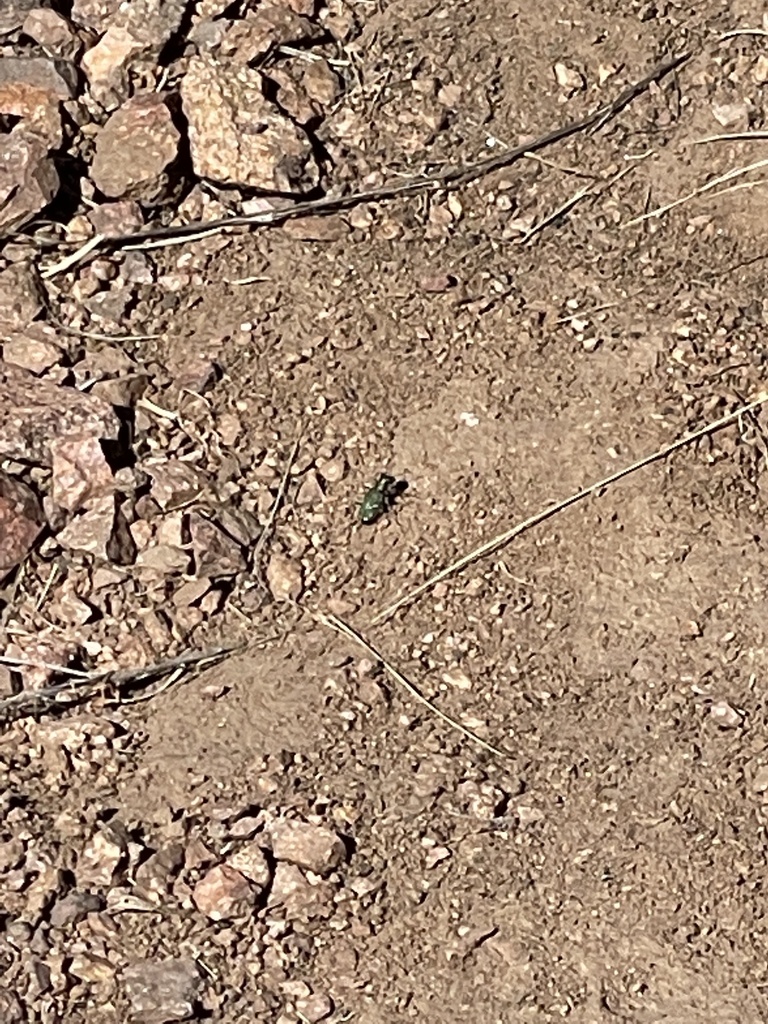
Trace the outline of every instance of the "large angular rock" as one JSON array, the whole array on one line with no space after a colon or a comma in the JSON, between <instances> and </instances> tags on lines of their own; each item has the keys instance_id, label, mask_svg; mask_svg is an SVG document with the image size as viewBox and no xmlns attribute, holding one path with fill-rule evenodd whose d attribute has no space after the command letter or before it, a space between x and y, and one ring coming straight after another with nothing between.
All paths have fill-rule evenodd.
<instances>
[{"instance_id":1,"label":"large angular rock","mask_svg":"<svg viewBox=\"0 0 768 1024\"><path fill-rule=\"evenodd\" d=\"M75 436L116 439L120 425L111 406L96 397L69 387L55 385L21 369L0 362L0 456L26 462L50 465L52 460L52 444L57 440Z\"/></svg>"},{"instance_id":2,"label":"large angular rock","mask_svg":"<svg viewBox=\"0 0 768 1024\"><path fill-rule=\"evenodd\" d=\"M50 94L62 102L71 99L76 95L77 81L77 71L74 64L66 60L37 57L23 57L5 56L0 58L0 85L23 83Z\"/></svg>"},{"instance_id":3,"label":"large angular rock","mask_svg":"<svg viewBox=\"0 0 768 1024\"><path fill-rule=\"evenodd\" d=\"M42 310L46 298L41 279L36 269L30 263L14 263L0 272L0 341L14 331L24 329Z\"/></svg>"},{"instance_id":4,"label":"large angular rock","mask_svg":"<svg viewBox=\"0 0 768 1024\"><path fill-rule=\"evenodd\" d=\"M141 63L150 74L155 72L157 59L162 49L179 28L189 0L132 0L128 3L111 0L75 0L72 10L72 17L75 22L104 33L101 39L83 56L82 64L89 81L92 93L97 101L112 109L128 97L129 86L127 70Z\"/></svg>"},{"instance_id":5,"label":"large angular rock","mask_svg":"<svg viewBox=\"0 0 768 1024\"><path fill-rule=\"evenodd\" d=\"M234 22L224 35L219 46L219 55L233 58L232 63L245 64L261 59L277 47L283 45L295 46L322 39L323 32L319 25L298 15L283 5L260 4L257 10Z\"/></svg>"},{"instance_id":6,"label":"large angular rock","mask_svg":"<svg viewBox=\"0 0 768 1024\"><path fill-rule=\"evenodd\" d=\"M12 233L29 221L52 200L59 188L59 177L49 153L49 144L43 136L26 130L23 121L8 134L0 136L0 238Z\"/></svg>"},{"instance_id":7,"label":"large angular rock","mask_svg":"<svg viewBox=\"0 0 768 1024\"><path fill-rule=\"evenodd\" d=\"M91 169L91 178L99 190L109 198L132 198L149 205L156 205L172 197L172 166L177 159L180 134L173 123L169 109L161 97L155 93L133 96L109 118L97 138L95 155Z\"/></svg>"},{"instance_id":8,"label":"large angular rock","mask_svg":"<svg viewBox=\"0 0 768 1024\"><path fill-rule=\"evenodd\" d=\"M178 958L157 961L147 960L138 961L123 971L123 985L132 1010L132 1020L146 1024L162 1024L189 1019L195 1015L196 1004L202 985L202 977L195 960Z\"/></svg>"},{"instance_id":9,"label":"large angular rock","mask_svg":"<svg viewBox=\"0 0 768 1024\"><path fill-rule=\"evenodd\" d=\"M193 166L197 175L223 184L290 193L304 193L315 187L319 179L319 171L309 138L303 130L278 112L264 97L262 77L259 72L245 66L236 69L219 63L208 56L193 57L181 85L182 104L188 123Z\"/></svg>"},{"instance_id":10,"label":"large angular rock","mask_svg":"<svg viewBox=\"0 0 768 1024\"><path fill-rule=\"evenodd\" d=\"M28 12L39 4L42 0L4 0L0 5L0 36L14 32L21 27Z\"/></svg>"},{"instance_id":11,"label":"large angular rock","mask_svg":"<svg viewBox=\"0 0 768 1024\"><path fill-rule=\"evenodd\" d=\"M60 147L62 140L61 103L76 96L77 74L74 64L67 60L58 59L0 56L0 113L22 119L24 129L28 132L40 135L53 148Z\"/></svg>"},{"instance_id":12,"label":"large angular rock","mask_svg":"<svg viewBox=\"0 0 768 1024\"><path fill-rule=\"evenodd\" d=\"M0 583L8 573L24 559L42 530L44 519L38 500L34 493L26 484L9 476L0 469Z\"/></svg>"}]
</instances>

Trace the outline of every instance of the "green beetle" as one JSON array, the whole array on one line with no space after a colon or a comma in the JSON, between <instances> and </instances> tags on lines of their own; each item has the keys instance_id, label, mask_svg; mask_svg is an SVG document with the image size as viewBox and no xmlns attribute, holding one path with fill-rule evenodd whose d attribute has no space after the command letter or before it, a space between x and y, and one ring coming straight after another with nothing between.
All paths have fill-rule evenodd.
<instances>
[{"instance_id":1,"label":"green beetle","mask_svg":"<svg viewBox=\"0 0 768 1024\"><path fill-rule=\"evenodd\" d=\"M370 525L374 523L384 514L390 510L395 501L400 495L407 485L404 481L398 481L391 475L382 473L364 495L359 510L359 518L362 524Z\"/></svg>"}]
</instances>

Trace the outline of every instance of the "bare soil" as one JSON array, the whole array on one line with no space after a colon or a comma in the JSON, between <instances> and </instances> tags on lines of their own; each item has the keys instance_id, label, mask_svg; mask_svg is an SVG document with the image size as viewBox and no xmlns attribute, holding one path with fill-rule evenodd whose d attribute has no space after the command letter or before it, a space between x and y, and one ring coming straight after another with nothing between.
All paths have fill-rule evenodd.
<instances>
[{"instance_id":1,"label":"bare soil","mask_svg":"<svg viewBox=\"0 0 768 1024\"><path fill-rule=\"evenodd\" d=\"M557 515L434 590L381 626L369 625L376 612L431 573L521 519L751 398L764 384L766 358L765 242L768 208L764 186L702 197L634 227L626 222L764 154L764 141L690 145L717 130L712 105L749 100L753 130L766 125L766 92L751 76L766 39L721 33L764 24L757 3L448 3L411 0L357 10L364 30L350 59L358 76L339 115L356 117L342 178L395 177L472 158L543 132L605 101L668 53L692 49L692 61L604 126L459 190L380 204L330 242L301 239L296 226L195 242L160 252L169 272L192 275L148 324L163 337L128 346L147 367L214 359L224 375L207 397L207 417L236 413L243 430L216 472L247 475L268 458L279 476L300 430L298 454L269 548L285 550L305 567L298 604L271 603L261 580L206 625L200 640L250 644L224 664L132 707L92 712L120 724L108 771L75 773L65 787L51 789L46 759L34 757L36 727L6 735L3 754L20 788L12 794L41 850L62 850L95 820L118 816L135 836L169 835L180 820L215 847L210 825L248 807L281 806L334 823L350 844L333 913L281 934L284 959L247 970L249 926L206 921L180 902L159 915L125 912L101 941L126 957L186 955L191 948L210 973L213 1021L296 1021L291 981L330 995L335 1021L552 1021L692 1024L760 1022L768 1018L766 867L768 551L765 536L766 444L755 419L745 419ZM356 649L311 617L329 609L355 626L442 709L508 753L502 760L479 749L409 698ZM361 494L385 470L409 485L392 510L370 528L355 519ZM129 1019L120 992L103 998L86 985L63 1020L98 1024ZM520 233L591 183L597 191L523 245ZM459 87L455 117L435 127L435 91ZM552 71L560 61L583 76L585 86L569 96ZM297 490L315 466L323 496L299 504ZM73 933L64 958L91 941ZM328 459L344 469L324 477Z\"/></svg>"}]
</instances>

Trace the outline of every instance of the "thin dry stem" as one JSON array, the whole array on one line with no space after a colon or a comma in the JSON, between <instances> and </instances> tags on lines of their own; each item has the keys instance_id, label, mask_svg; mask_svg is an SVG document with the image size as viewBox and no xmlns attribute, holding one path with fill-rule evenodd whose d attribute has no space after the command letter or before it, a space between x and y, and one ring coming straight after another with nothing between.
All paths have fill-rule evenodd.
<instances>
[{"instance_id":1,"label":"thin dry stem","mask_svg":"<svg viewBox=\"0 0 768 1024\"><path fill-rule=\"evenodd\" d=\"M290 453L282 475L275 499L270 508L265 525L254 547L251 559L251 568L253 572L257 571L259 558L269 536L278 510L284 498L291 470L299 450L303 429L300 427Z\"/></svg>"},{"instance_id":2,"label":"thin dry stem","mask_svg":"<svg viewBox=\"0 0 768 1024\"><path fill-rule=\"evenodd\" d=\"M358 644L374 660L381 663L391 678L401 686L417 701L452 728L485 749L498 756L505 757L504 752L489 743L436 706L427 698L397 669L355 629L331 613L316 613L316 618L324 625Z\"/></svg>"},{"instance_id":3,"label":"thin dry stem","mask_svg":"<svg viewBox=\"0 0 768 1024\"><path fill-rule=\"evenodd\" d=\"M433 575L421 584L378 613L371 621L375 625L384 621L440 582L457 573L479 559L500 549L521 533L551 517L563 510L642 468L662 459L701 438L718 430L768 401L768 391L763 391L753 400L740 408L656 451L565 498L553 504L491 539Z\"/></svg>"},{"instance_id":4,"label":"thin dry stem","mask_svg":"<svg viewBox=\"0 0 768 1024\"><path fill-rule=\"evenodd\" d=\"M735 168L715 178L689 193L671 202L630 220L621 225L621 230L654 218L658 218L670 211L690 201L735 178L768 165L768 158L767 158L742 167Z\"/></svg>"},{"instance_id":5,"label":"thin dry stem","mask_svg":"<svg viewBox=\"0 0 768 1024\"><path fill-rule=\"evenodd\" d=\"M101 246L106 241L106 236L97 233L90 239L75 251L55 264L43 271L41 275L42 279L49 279L69 269L82 261L92 252Z\"/></svg>"}]
</instances>

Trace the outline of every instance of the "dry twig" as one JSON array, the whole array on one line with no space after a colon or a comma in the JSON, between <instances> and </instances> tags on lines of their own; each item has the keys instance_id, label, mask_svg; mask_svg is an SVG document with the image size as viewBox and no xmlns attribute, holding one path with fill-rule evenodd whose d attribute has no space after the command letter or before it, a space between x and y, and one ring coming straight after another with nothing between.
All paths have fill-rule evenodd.
<instances>
[{"instance_id":1,"label":"dry twig","mask_svg":"<svg viewBox=\"0 0 768 1024\"><path fill-rule=\"evenodd\" d=\"M258 571L258 564L261 553L269 537L277 513L283 501L294 462L298 453L302 435L302 428L300 427L290 453L280 481L275 499L270 508L265 525L254 546L250 562L251 572L255 575Z\"/></svg>"},{"instance_id":2,"label":"dry twig","mask_svg":"<svg viewBox=\"0 0 768 1024\"><path fill-rule=\"evenodd\" d=\"M518 535L580 501L642 468L667 457L678 450L740 418L768 401L768 391L763 391L754 400L717 420L688 434L674 442L553 504L491 539L431 576L424 582L381 611L373 618L372 623L377 624L389 618L401 608L407 605L440 582L457 573L479 559L503 547Z\"/></svg>"},{"instance_id":3,"label":"dry twig","mask_svg":"<svg viewBox=\"0 0 768 1024\"><path fill-rule=\"evenodd\" d=\"M86 672L43 662L0 657L0 663L12 667L49 667L61 679L38 691L22 691L0 701L0 727L27 716L40 714L70 707L74 704L80 704L98 694L112 693L114 703L130 703L125 694L154 681L161 681L161 689L165 689L162 683L169 675L174 682L186 672L196 672L219 662L242 647L232 647L205 652L189 652L176 658L163 661L140 668Z\"/></svg>"},{"instance_id":4,"label":"dry twig","mask_svg":"<svg viewBox=\"0 0 768 1024\"><path fill-rule=\"evenodd\" d=\"M137 248L146 249L200 239L236 228L278 225L290 219L311 215L336 213L367 203L458 187L512 164L525 157L579 133L603 125L620 112L654 83L680 67L689 60L691 54L686 52L660 62L641 79L625 88L614 100L579 119L556 128L535 139L501 153L473 163L447 167L435 174L405 181L392 181L376 189L300 202L278 209L247 216L236 216L207 222L197 221L181 225L149 229L107 239L97 235L74 253L45 271L44 276L49 278L75 265L100 245L112 248Z\"/></svg>"},{"instance_id":5,"label":"dry twig","mask_svg":"<svg viewBox=\"0 0 768 1024\"><path fill-rule=\"evenodd\" d=\"M658 218L670 211L690 201L735 178L768 165L768 157L748 165L733 169L713 179L689 193L671 202L634 218L621 225L621 230L654 218Z\"/></svg>"},{"instance_id":6,"label":"dry twig","mask_svg":"<svg viewBox=\"0 0 768 1024\"><path fill-rule=\"evenodd\" d=\"M412 697L451 727L482 747L498 756L507 756L502 751L480 737L436 706L427 698L375 648L357 631L333 614L315 613L315 617L324 625L358 644L375 661L381 663L391 678L406 690Z\"/></svg>"}]
</instances>

